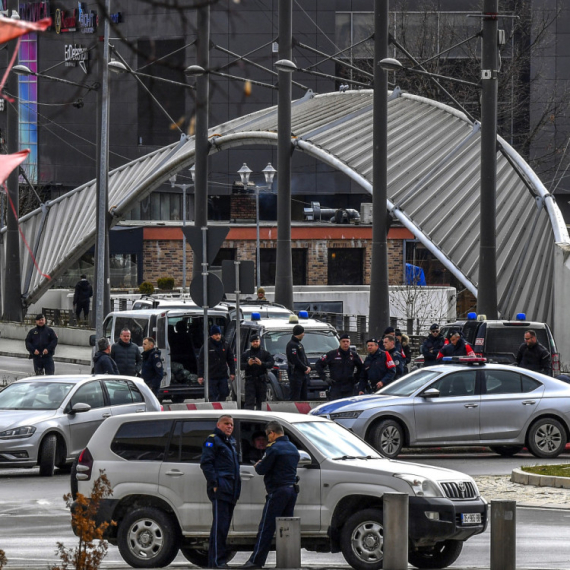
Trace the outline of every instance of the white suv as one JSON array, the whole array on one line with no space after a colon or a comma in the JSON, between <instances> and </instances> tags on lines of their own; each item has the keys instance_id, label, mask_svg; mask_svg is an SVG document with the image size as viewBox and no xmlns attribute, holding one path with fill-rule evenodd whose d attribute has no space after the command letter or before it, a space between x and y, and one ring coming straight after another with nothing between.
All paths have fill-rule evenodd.
<instances>
[{"instance_id":1,"label":"white suv","mask_svg":"<svg viewBox=\"0 0 570 570\"><path fill-rule=\"evenodd\" d=\"M322 552L342 552L348 563L357 570L374 570L382 568L383 528L383 493L402 492L409 494L409 563L420 568L445 568L456 560L466 539L485 530L489 511L472 478L459 472L385 459L366 443L341 426L327 419L299 414L271 413L237 410L232 412L235 423L234 435L240 449L242 489L234 514L227 545L233 550L252 551L266 495L262 477L255 473L253 465L256 459L249 443L253 434L263 429L269 420L277 420L284 426L285 432L301 451L299 471L301 489L294 513L301 519L302 547L308 550ZM99 522L115 520L118 526L109 526L108 541L118 546L123 559L136 569L168 566L180 550L189 561L199 566L207 566L208 540L212 521L211 506L206 493L206 481L200 467L202 444L214 428L220 413L215 411L191 412L150 413L109 418L97 431L80 457L72 490L88 496L100 470L105 470L113 489L112 497L103 501L99 514Z\"/></svg>"}]
</instances>

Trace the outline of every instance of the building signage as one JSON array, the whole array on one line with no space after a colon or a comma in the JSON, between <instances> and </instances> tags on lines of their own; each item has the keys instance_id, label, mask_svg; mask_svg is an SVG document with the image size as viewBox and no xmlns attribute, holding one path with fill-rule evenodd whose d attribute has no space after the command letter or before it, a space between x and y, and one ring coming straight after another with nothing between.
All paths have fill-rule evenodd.
<instances>
[{"instance_id":1,"label":"building signage","mask_svg":"<svg viewBox=\"0 0 570 570\"><path fill-rule=\"evenodd\" d=\"M118 13L110 14L110 20L113 24L117 24L122 22L122 13L120 12L116 12Z\"/></svg>"},{"instance_id":2,"label":"building signage","mask_svg":"<svg viewBox=\"0 0 570 570\"><path fill-rule=\"evenodd\" d=\"M42 19L50 17L50 5L49 1L41 1L43 2L30 3L19 3L19 13L20 19L32 22L36 22Z\"/></svg>"},{"instance_id":3,"label":"building signage","mask_svg":"<svg viewBox=\"0 0 570 570\"><path fill-rule=\"evenodd\" d=\"M77 10L74 10L71 15L63 10L59 9L56 9L54 15L54 25L56 33L61 34L59 33L73 32L77 31Z\"/></svg>"},{"instance_id":4,"label":"building signage","mask_svg":"<svg viewBox=\"0 0 570 570\"><path fill-rule=\"evenodd\" d=\"M75 44L71 45L65 45L65 66L74 67L78 65L87 74L88 49L82 46L79 46Z\"/></svg>"},{"instance_id":5,"label":"building signage","mask_svg":"<svg viewBox=\"0 0 570 570\"><path fill-rule=\"evenodd\" d=\"M78 14L77 18L80 31L87 33L95 33L97 27L98 19L97 12L93 11L94 10L89 11L86 9L86 5L82 2L78 2Z\"/></svg>"}]
</instances>

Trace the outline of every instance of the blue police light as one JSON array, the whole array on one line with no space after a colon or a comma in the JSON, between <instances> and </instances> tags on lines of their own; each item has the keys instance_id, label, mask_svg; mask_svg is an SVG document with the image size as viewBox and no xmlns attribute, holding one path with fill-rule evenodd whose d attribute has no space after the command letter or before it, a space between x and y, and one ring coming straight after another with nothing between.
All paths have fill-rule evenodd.
<instances>
[{"instance_id":1,"label":"blue police light","mask_svg":"<svg viewBox=\"0 0 570 570\"><path fill-rule=\"evenodd\" d=\"M475 312L469 312L467 315L467 319L470 320L476 320L477 318L477 313Z\"/></svg>"},{"instance_id":2,"label":"blue police light","mask_svg":"<svg viewBox=\"0 0 570 570\"><path fill-rule=\"evenodd\" d=\"M521 321L526 321L526 314L524 313L518 313L516 316L516 320Z\"/></svg>"},{"instance_id":3,"label":"blue police light","mask_svg":"<svg viewBox=\"0 0 570 570\"><path fill-rule=\"evenodd\" d=\"M441 358L442 362L453 362L454 360L452 356L445 356Z\"/></svg>"},{"instance_id":4,"label":"blue police light","mask_svg":"<svg viewBox=\"0 0 570 570\"><path fill-rule=\"evenodd\" d=\"M251 319L252 321L256 321L261 320L261 316L259 312L252 312L251 315Z\"/></svg>"},{"instance_id":5,"label":"blue police light","mask_svg":"<svg viewBox=\"0 0 570 570\"><path fill-rule=\"evenodd\" d=\"M299 311L298 316L300 317L298 318L308 319L309 317L309 315L307 311Z\"/></svg>"}]
</instances>

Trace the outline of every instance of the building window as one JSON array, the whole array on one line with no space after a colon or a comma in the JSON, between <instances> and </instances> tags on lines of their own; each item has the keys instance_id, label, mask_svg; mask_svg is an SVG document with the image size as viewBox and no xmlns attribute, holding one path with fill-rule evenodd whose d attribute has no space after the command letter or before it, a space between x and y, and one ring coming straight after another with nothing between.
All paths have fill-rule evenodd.
<instances>
[{"instance_id":1,"label":"building window","mask_svg":"<svg viewBox=\"0 0 570 570\"><path fill-rule=\"evenodd\" d=\"M212 266L218 267L222 267L222 262L227 260L232 261L236 260L236 248L220 248L213 261Z\"/></svg>"},{"instance_id":2,"label":"building window","mask_svg":"<svg viewBox=\"0 0 570 570\"><path fill-rule=\"evenodd\" d=\"M261 278L261 285L275 285L276 260L276 248L266 248L260 250ZM306 261L307 257L306 253L306 249L294 248L292 251L293 285L306 285Z\"/></svg>"},{"instance_id":3,"label":"building window","mask_svg":"<svg viewBox=\"0 0 570 570\"><path fill-rule=\"evenodd\" d=\"M328 285L362 285L364 282L364 248L344 248L332 249L328 249Z\"/></svg>"}]
</instances>

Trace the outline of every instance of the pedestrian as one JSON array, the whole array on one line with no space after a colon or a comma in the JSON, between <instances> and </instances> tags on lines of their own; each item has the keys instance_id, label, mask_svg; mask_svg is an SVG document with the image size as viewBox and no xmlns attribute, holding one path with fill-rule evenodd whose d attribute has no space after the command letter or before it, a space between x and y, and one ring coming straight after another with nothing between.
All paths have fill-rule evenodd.
<instances>
[{"instance_id":1,"label":"pedestrian","mask_svg":"<svg viewBox=\"0 0 570 570\"><path fill-rule=\"evenodd\" d=\"M127 328L123 328L120 333L119 341L113 344L111 348L111 358L116 362L120 375L140 376L142 361L142 357L138 346L131 341L131 331Z\"/></svg>"},{"instance_id":2,"label":"pedestrian","mask_svg":"<svg viewBox=\"0 0 570 570\"><path fill-rule=\"evenodd\" d=\"M382 338L383 338L388 335L396 336L396 329L393 327L387 327L384 332ZM396 339L395 343L395 347L397 351L401 354L402 352L402 347L400 341Z\"/></svg>"},{"instance_id":3,"label":"pedestrian","mask_svg":"<svg viewBox=\"0 0 570 570\"><path fill-rule=\"evenodd\" d=\"M440 328L439 324L435 323L430 326L430 334L424 341L421 347L421 352L424 357L424 367L432 366L437 363L437 356L440 350L445 345L445 340L443 336L440 332Z\"/></svg>"},{"instance_id":4,"label":"pedestrian","mask_svg":"<svg viewBox=\"0 0 570 570\"><path fill-rule=\"evenodd\" d=\"M316 369L321 379L330 385L328 397L331 401L352 396L354 395L355 387L359 380L363 365L361 359L356 352L351 351L350 346L350 338L348 334L343 334L339 340L339 348L331 350L324 355L316 363ZM328 366L330 378L326 377L325 370Z\"/></svg>"},{"instance_id":5,"label":"pedestrian","mask_svg":"<svg viewBox=\"0 0 570 570\"><path fill-rule=\"evenodd\" d=\"M160 388L161 382L164 375L164 370L161 357L161 352L155 346L155 339L151 337L145 337L143 340L143 347L142 360L141 375L144 381L151 390L155 396L158 396L158 392Z\"/></svg>"},{"instance_id":6,"label":"pedestrian","mask_svg":"<svg viewBox=\"0 0 570 570\"><path fill-rule=\"evenodd\" d=\"M298 324L293 327L292 336L286 347L286 355L288 363L288 373L290 385L290 401L306 401L308 397L307 388L308 390L308 379L311 369L309 362L307 358L301 341L305 335L303 326Z\"/></svg>"},{"instance_id":7,"label":"pedestrian","mask_svg":"<svg viewBox=\"0 0 570 570\"><path fill-rule=\"evenodd\" d=\"M228 568L227 557L229 553L226 543L235 506L240 496L241 486L239 457L236 447L236 442L232 435L234 427L233 418L229 415L222 415L218 420L214 433L208 436L203 445L200 465L207 482L207 495L212 504L213 521L210 534L208 556L208 568Z\"/></svg>"},{"instance_id":8,"label":"pedestrian","mask_svg":"<svg viewBox=\"0 0 570 570\"><path fill-rule=\"evenodd\" d=\"M394 381L404 376L404 369L405 363L404 358L400 352L396 348L396 340L394 335L390 334L384 336L383 341L384 351L389 353L395 365L396 375L395 373Z\"/></svg>"},{"instance_id":9,"label":"pedestrian","mask_svg":"<svg viewBox=\"0 0 570 570\"><path fill-rule=\"evenodd\" d=\"M360 377L359 390L360 395L378 390L389 384L394 380L396 373L396 366L389 353L385 352L379 348L379 340L372 338L366 341L368 354L364 362Z\"/></svg>"},{"instance_id":10,"label":"pedestrian","mask_svg":"<svg viewBox=\"0 0 570 570\"><path fill-rule=\"evenodd\" d=\"M534 330L530 329L525 331L524 336L524 341L519 348L516 359L517 366L530 370L542 373L546 375L552 376L552 372L551 355L548 349L538 342L537 336Z\"/></svg>"},{"instance_id":11,"label":"pedestrian","mask_svg":"<svg viewBox=\"0 0 570 570\"><path fill-rule=\"evenodd\" d=\"M98 352L96 352L93 358L94 366L94 374L112 374L119 375L119 370L116 363L110 356L111 346L107 338L103 337L97 341L98 348Z\"/></svg>"},{"instance_id":12,"label":"pedestrian","mask_svg":"<svg viewBox=\"0 0 570 570\"><path fill-rule=\"evenodd\" d=\"M411 361L411 348L409 344L409 337L402 333L400 329L396 329L395 334L396 340L400 342L401 348L401 353L404 358L404 375L408 373L409 369L408 367Z\"/></svg>"},{"instance_id":13,"label":"pedestrian","mask_svg":"<svg viewBox=\"0 0 570 570\"><path fill-rule=\"evenodd\" d=\"M254 464L261 460L264 454L268 444L268 440L266 435L264 431L257 431L252 434L251 439L251 443L247 455L247 459L250 463Z\"/></svg>"},{"instance_id":14,"label":"pedestrian","mask_svg":"<svg viewBox=\"0 0 570 570\"><path fill-rule=\"evenodd\" d=\"M220 326L214 325L210 327L210 335L207 346L208 354L208 379L209 402L225 401L229 394L229 390L228 379L233 382L235 378L235 367L234 354L226 341L222 339ZM204 345L199 351L198 362L198 381L201 386L204 382Z\"/></svg>"},{"instance_id":15,"label":"pedestrian","mask_svg":"<svg viewBox=\"0 0 570 570\"><path fill-rule=\"evenodd\" d=\"M265 296L265 290L261 287L260 286L257 290L257 300L261 302L267 302L267 298Z\"/></svg>"},{"instance_id":16,"label":"pedestrian","mask_svg":"<svg viewBox=\"0 0 570 570\"><path fill-rule=\"evenodd\" d=\"M80 279L75 286L73 305L76 314L77 320L80 320L81 311L83 313L84 319L87 320L89 312L90 299L93 295L93 289L85 274L82 274Z\"/></svg>"},{"instance_id":17,"label":"pedestrian","mask_svg":"<svg viewBox=\"0 0 570 570\"><path fill-rule=\"evenodd\" d=\"M267 373L275 364L273 356L267 351L261 347L260 336L256 334L250 337L251 347L243 353L241 360L241 369L245 371L245 401L244 408L252 410L262 410L262 404L266 399L268 377Z\"/></svg>"},{"instance_id":18,"label":"pedestrian","mask_svg":"<svg viewBox=\"0 0 570 570\"><path fill-rule=\"evenodd\" d=\"M42 314L36 315L36 326L28 332L25 341L25 346L29 353L29 358L33 360L34 371L35 375L54 375L55 371L55 367L53 357L58 341L58 337L54 330L46 325L46 317Z\"/></svg>"},{"instance_id":19,"label":"pedestrian","mask_svg":"<svg viewBox=\"0 0 570 570\"><path fill-rule=\"evenodd\" d=\"M260 569L265 564L276 528L276 517L292 517L293 515L299 489L298 485L297 468L300 457L299 451L284 433L283 427L276 421L270 421L266 427L266 433L269 441L264 457L253 467L259 475L264 475L264 482L267 494L254 549L249 559L241 568Z\"/></svg>"},{"instance_id":20,"label":"pedestrian","mask_svg":"<svg viewBox=\"0 0 570 570\"><path fill-rule=\"evenodd\" d=\"M463 339L460 331L456 330L451 330L449 336L449 344L444 345L440 350L437 356L438 361L447 356L476 356L471 346Z\"/></svg>"}]
</instances>

